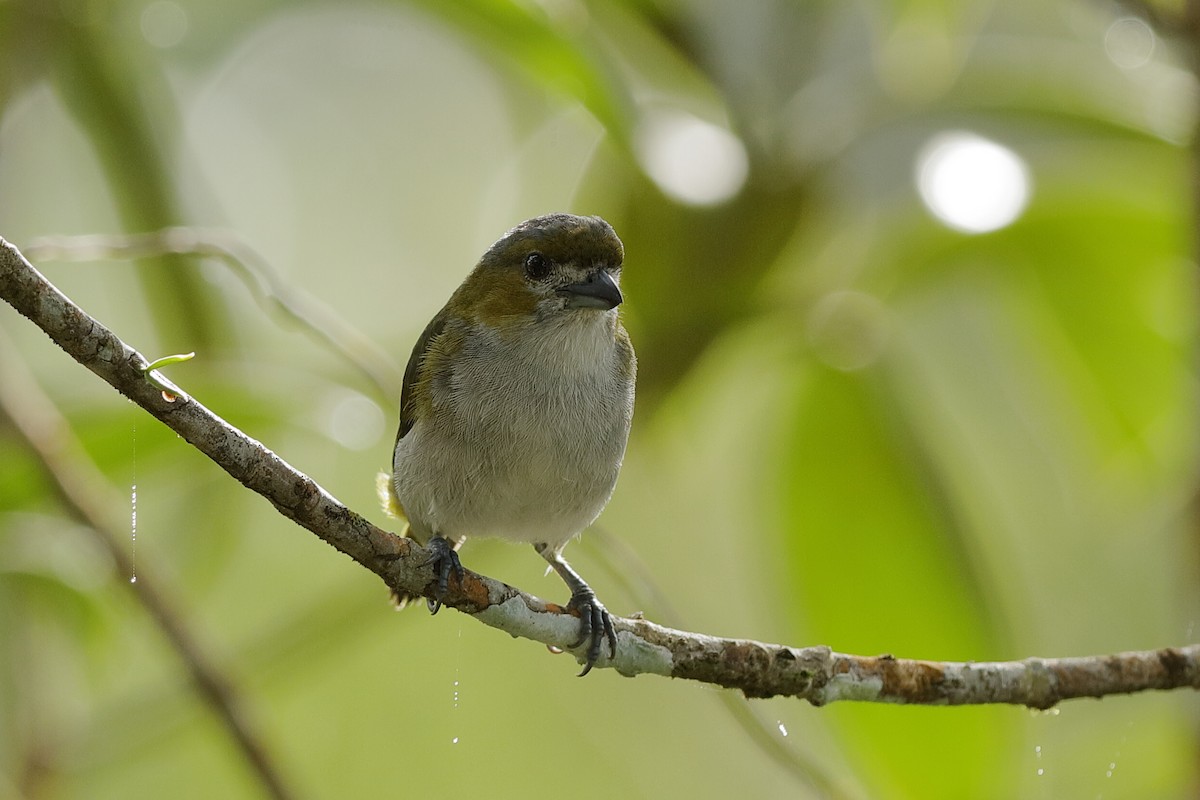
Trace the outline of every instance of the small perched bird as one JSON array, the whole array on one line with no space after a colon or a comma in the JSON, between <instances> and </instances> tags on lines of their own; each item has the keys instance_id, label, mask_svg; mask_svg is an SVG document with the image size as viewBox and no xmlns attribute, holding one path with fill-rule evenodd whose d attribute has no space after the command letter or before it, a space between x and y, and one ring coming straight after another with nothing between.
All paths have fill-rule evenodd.
<instances>
[{"instance_id":1,"label":"small perched bird","mask_svg":"<svg viewBox=\"0 0 1200 800\"><path fill-rule=\"evenodd\" d=\"M580 637L571 647L587 646L583 676L593 667L606 639L614 656L617 641L610 614L587 584L561 556L565 544L594 522L611 497L621 467L633 412L636 362L630 340L618 317L623 246L611 226L601 218L557 213L526 220L494 243L417 340L405 372L391 480L382 484L386 502L409 522L408 535L431 548L439 586L431 610L436 614L447 589L450 574L463 575L456 550L468 536L490 536L531 544L572 590L568 607L581 615Z\"/></svg>"}]
</instances>

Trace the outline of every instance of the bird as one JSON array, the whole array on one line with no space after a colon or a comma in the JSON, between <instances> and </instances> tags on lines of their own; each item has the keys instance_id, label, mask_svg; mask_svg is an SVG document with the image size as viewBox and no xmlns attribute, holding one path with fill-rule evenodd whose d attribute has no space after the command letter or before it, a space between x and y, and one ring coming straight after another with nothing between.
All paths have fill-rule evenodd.
<instances>
[{"instance_id":1,"label":"bird","mask_svg":"<svg viewBox=\"0 0 1200 800\"><path fill-rule=\"evenodd\" d=\"M408 523L404 533L430 549L437 585L429 610L436 614L446 594L451 574L464 577L457 550L470 535L530 544L572 591L567 607L580 615L579 637L570 648L586 647L582 677L594 667L606 641L615 659L617 639L610 612L562 555L565 545L592 524L611 498L624 457L634 408L637 359L618 310L624 299L620 283L625 248L610 224L600 217L553 213L522 221L494 243L420 335L405 369L391 475L381 474L380 491L385 507Z\"/></svg>"}]
</instances>

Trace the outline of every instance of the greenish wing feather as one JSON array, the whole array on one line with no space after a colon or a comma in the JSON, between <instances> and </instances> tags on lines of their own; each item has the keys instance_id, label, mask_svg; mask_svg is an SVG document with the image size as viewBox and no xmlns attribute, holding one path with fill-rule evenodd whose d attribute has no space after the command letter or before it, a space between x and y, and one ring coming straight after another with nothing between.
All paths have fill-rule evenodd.
<instances>
[{"instance_id":1,"label":"greenish wing feather","mask_svg":"<svg viewBox=\"0 0 1200 800\"><path fill-rule=\"evenodd\" d=\"M400 405L400 422L396 440L397 442L406 435L415 423L415 400L413 396L416 385L420 377L421 365L432 342L445 328L448 317L447 309L443 308L428 324L416 342L405 369Z\"/></svg>"},{"instance_id":2,"label":"greenish wing feather","mask_svg":"<svg viewBox=\"0 0 1200 800\"><path fill-rule=\"evenodd\" d=\"M414 391L419 380L423 360L432 342L444 329L447 316L445 308L430 321L415 344L405 369L400 404L400 421L396 440L397 444L411 429L415 421L415 406ZM382 472L377 475L376 486L378 496L385 513L407 522L407 516L396 493L391 474ZM409 535L409 528L403 535Z\"/></svg>"}]
</instances>

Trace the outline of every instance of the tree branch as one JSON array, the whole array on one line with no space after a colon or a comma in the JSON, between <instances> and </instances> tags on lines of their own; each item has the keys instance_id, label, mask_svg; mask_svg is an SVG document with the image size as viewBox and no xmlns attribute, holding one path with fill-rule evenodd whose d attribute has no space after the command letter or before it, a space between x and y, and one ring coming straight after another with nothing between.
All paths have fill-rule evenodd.
<instances>
[{"instance_id":1,"label":"tree branch","mask_svg":"<svg viewBox=\"0 0 1200 800\"><path fill-rule=\"evenodd\" d=\"M797 648L740 639L725 639L663 627L642 619L615 619L619 644L614 659L602 655L596 667L610 667L627 676L645 673L695 680L742 691L747 697L794 696L818 705L844 700L951 705L1007 703L1046 709L1065 699L1200 686L1200 645L1090 657L986 663L937 662L841 654L823 646ZM57 290L9 243L0 238L0 296L43 330L65 351L184 438L248 488L269 500L280 512L371 571L397 592L429 596L435 585L425 549L413 541L382 530L336 500L320 486L180 390L165 396L141 374L148 361ZM564 607L544 601L494 579L468 571L462 581L452 578L446 604L508 633L566 650L577 636L578 622Z\"/></svg>"}]
</instances>

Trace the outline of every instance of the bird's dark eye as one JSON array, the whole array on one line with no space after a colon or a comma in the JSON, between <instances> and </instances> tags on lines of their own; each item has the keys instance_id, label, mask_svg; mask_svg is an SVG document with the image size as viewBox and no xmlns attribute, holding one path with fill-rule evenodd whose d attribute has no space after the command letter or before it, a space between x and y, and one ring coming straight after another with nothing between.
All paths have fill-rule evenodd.
<instances>
[{"instance_id":1,"label":"bird's dark eye","mask_svg":"<svg viewBox=\"0 0 1200 800\"><path fill-rule=\"evenodd\" d=\"M549 274L550 268L550 262L541 254L537 252L528 254L525 260L525 269L527 274L531 279L540 280L544 278Z\"/></svg>"}]
</instances>

